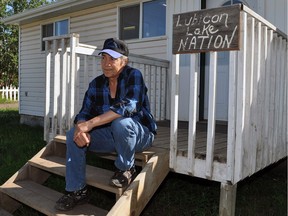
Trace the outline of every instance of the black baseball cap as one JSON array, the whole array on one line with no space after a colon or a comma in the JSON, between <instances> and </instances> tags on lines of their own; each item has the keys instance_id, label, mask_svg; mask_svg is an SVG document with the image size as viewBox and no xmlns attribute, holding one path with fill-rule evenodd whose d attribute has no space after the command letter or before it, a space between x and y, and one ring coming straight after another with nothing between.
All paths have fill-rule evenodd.
<instances>
[{"instance_id":1,"label":"black baseball cap","mask_svg":"<svg viewBox=\"0 0 288 216\"><path fill-rule=\"evenodd\" d=\"M103 53L107 53L108 54L114 58L118 58L124 56L128 57L129 52L128 47L125 42L116 38L108 38L110 39L106 39L104 43L103 48L99 54L99 55Z\"/></svg>"}]
</instances>

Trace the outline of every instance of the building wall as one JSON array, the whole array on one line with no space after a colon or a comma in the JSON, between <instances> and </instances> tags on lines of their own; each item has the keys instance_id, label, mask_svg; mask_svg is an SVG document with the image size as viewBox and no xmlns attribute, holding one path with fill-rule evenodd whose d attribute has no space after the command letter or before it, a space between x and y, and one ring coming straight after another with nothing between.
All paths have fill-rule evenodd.
<instances>
[{"instance_id":1,"label":"building wall","mask_svg":"<svg viewBox=\"0 0 288 216\"><path fill-rule=\"evenodd\" d=\"M121 2L77 12L56 17L40 22L31 23L20 27L20 45L19 62L20 102L20 114L25 115L40 116L44 116L45 86L45 54L41 49L41 25L63 19L70 18L70 33L76 33L80 34L80 43L85 43L102 48L103 41L109 37L117 37L118 33L118 7L141 2L133 0L120 1ZM150 56L163 59L172 60L172 20L173 14L186 12L200 9L200 0L167 0L167 9L166 36L154 38L147 38L127 41L131 53L142 55ZM283 15L287 14L287 0L276 0L283 2L276 7L276 3L272 4L272 2L267 0L263 2L259 0L245 0L254 11L256 7L259 13L263 15L276 25L282 26L287 34L287 19L282 19ZM185 121L188 108L188 104L184 103L189 95L186 84L180 86L180 99L181 105L179 113L184 116L179 118ZM189 65L189 55L181 55L181 62ZM185 77L189 75L190 70L183 69L181 76L185 76L182 80L186 80ZM168 83L168 92L170 84L172 83ZM280 6L285 4L285 8ZM86 91L83 87L82 92ZM170 76L168 81L171 82ZM282 16L275 16L280 14ZM227 2L223 0L223 3Z\"/></svg>"}]
</instances>

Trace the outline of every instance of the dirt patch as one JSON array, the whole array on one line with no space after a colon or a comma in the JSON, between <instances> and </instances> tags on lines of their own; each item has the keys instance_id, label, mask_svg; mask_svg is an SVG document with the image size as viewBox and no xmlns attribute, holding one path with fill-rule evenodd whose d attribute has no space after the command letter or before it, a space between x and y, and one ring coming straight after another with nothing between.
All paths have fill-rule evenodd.
<instances>
[{"instance_id":1,"label":"dirt patch","mask_svg":"<svg viewBox=\"0 0 288 216\"><path fill-rule=\"evenodd\" d=\"M17 109L19 107L19 103L17 102L10 102L12 103L8 103L0 104L0 109L15 109L13 108Z\"/></svg>"}]
</instances>

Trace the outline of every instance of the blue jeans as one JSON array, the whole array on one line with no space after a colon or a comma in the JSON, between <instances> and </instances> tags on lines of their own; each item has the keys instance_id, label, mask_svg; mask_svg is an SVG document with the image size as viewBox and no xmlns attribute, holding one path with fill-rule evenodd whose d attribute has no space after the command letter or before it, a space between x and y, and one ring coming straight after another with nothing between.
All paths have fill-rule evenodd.
<instances>
[{"instance_id":1,"label":"blue jeans","mask_svg":"<svg viewBox=\"0 0 288 216\"><path fill-rule=\"evenodd\" d=\"M66 191L72 191L79 190L85 187L86 183L85 179L86 173L86 150L102 153L116 152L117 156L115 163L116 168L124 171L130 169L134 164L134 160L135 152L140 152L150 147L154 139L154 134L147 128L132 118L126 118L120 117L112 122L110 127L96 128L90 131L91 142L88 147L79 148L73 140L74 128L67 132L66 136L67 138L66 143L67 147L66 158Z\"/></svg>"}]
</instances>

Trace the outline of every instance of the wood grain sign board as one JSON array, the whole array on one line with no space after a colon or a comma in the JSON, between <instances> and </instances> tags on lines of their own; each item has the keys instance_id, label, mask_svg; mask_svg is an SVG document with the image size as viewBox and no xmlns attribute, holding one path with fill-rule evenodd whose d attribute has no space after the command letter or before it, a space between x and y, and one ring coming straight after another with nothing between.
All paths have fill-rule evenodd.
<instances>
[{"instance_id":1,"label":"wood grain sign board","mask_svg":"<svg viewBox=\"0 0 288 216\"><path fill-rule=\"evenodd\" d=\"M240 35L240 17L241 3L236 5L228 6L218 8L201 10L185 13L177 14L173 15L173 54L189 53L193 53L213 51L236 50L240 49L239 41Z\"/></svg>"}]
</instances>

